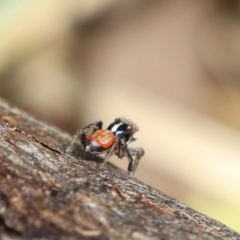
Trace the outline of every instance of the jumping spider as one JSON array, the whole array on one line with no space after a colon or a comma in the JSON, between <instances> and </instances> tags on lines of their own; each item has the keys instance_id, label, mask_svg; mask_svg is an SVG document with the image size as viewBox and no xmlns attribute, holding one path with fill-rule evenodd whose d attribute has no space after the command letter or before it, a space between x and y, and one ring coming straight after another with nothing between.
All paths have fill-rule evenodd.
<instances>
[{"instance_id":1,"label":"jumping spider","mask_svg":"<svg viewBox=\"0 0 240 240\"><path fill-rule=\"evenodd\" d=\"M144 150L141 148L128 148L128 144L136 140L138 135L136 133L138 130L137 126L131 121L127 119L123 118L116 118L114 122L109 125L107 129L102 129L103 121L97 121L77 131L74 136L72 141L66 151L67 153L71 153L75 142L79 139L84 149L84 151L93 154L100 154L106 151L106 156L103 163L106 163L111 155L115 154L121 159L125 156L127 157L129 162L128 167L128 174L132 177L139 163L140 159L144 154Z\"/></svg>"}]
</instances>

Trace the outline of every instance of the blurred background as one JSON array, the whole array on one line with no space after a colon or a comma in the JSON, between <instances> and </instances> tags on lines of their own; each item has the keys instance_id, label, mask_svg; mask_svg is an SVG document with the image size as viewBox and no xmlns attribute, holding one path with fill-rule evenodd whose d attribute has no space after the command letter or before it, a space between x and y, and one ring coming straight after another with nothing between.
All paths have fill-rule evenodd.
<instances>
[{"instance_id":1,"label":"blurred background","mask_svg":"<svg viewBox=\"0 0 240 240\"><path fill-rule=\"evenodd\" d=\"M71 0L67 1L49 0L0 1L0 96L41 119L56 126L72 134L78 129L96 120L102 120L107 127L116 117L124 116L136 122L140 129L139 138L132 146L140 146L146 150L135 176L139 179L197 210L222 222L240 233L240 0L234 0L115 0ZM119 160L112 158L112 162L126 170L127 159Z\"/></svg>"}]
</instances>

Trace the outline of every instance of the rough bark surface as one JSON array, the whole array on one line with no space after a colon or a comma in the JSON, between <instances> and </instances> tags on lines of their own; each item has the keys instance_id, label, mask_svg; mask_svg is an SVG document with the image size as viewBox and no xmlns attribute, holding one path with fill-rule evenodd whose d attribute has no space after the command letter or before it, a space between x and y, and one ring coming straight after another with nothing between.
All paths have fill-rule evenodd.
<instances>
[{"instance_id":1,"label":"rough bark surface","mask_svg":"<svg viewBox=\"0 0 240 240\"><path fill-rule=\"evenodd\" d=\"M129 178L127 173L108 163L103 169L99 169L100 163L96 157L95 162L65 154L65 150L71 139L69 135L30 116L0 99L0 239L103 239L177 239L202 239L217 240L224 239L235 240L240 239L240 235L222 224L178 202L174 199L135 179Z\"/></svg>"}]
</instances>

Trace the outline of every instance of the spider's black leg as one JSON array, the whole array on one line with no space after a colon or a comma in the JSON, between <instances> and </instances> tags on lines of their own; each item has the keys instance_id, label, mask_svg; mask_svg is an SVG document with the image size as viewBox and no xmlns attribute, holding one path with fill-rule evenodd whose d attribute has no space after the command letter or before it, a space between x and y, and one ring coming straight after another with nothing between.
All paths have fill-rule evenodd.
<instances>
[{"instance_id":1,"label":"spider's black leg","mask_svg":"<svg viewBox=\"0 0 240 240\"><path fill-rule=\"evenodd\" d=\"M128 167L128 172L130 177L133 177L133 159L128 149L125 139L121 139L121 142L122 148L125 153L127 157L129 162Z\"/></svg>"}]
</instances>

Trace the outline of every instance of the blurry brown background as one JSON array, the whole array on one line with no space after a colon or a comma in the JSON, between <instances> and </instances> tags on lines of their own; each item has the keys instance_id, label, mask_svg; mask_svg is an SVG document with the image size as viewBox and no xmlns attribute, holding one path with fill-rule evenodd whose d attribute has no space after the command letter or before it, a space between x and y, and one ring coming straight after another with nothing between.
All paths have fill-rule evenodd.
<instances>
[{"instance_id":1,"label":"blurry brown background","mask_svg":"<svg viewBox=\"0 0 240 240\"><path fill-rule=\"evenodd\" d=\"M71 0L67 1L47 0L0 1L0 96L40 118L72 134L79 128L97 120L102 120L106 127L115 117L124 116L135 121L140 128L139 139L133 146L143 146L146 152L136 173L136 177L199 211L204 213L222 222L240 232L240 47L240 1L235 0L161 0ZM127 159L119 160L110 160L126 170Z\"/></svg>"}]
</instances>

